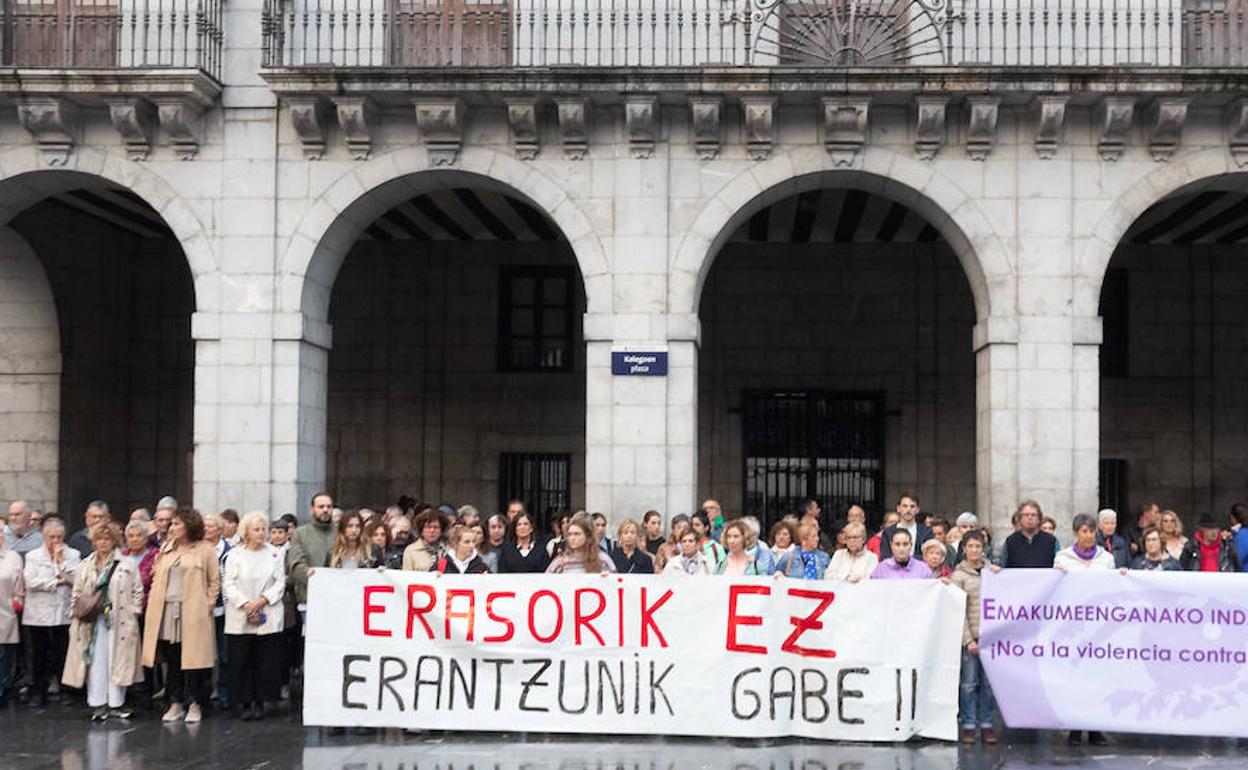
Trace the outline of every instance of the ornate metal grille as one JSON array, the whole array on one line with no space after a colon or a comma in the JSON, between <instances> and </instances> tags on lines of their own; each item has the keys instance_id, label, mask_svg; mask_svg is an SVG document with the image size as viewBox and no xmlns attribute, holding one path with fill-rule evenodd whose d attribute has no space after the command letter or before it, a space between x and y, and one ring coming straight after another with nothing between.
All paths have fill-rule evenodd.
<instances>
[{"instance_id":1,"label":"ornate metal grille","mask_svg":"<svg viewBox=\"0 0 1248 770\"><path fill-rule=\"evenodd\" d=\"M571 492L571 454L531 453L501 453L500 458L499 491L499 511L505 511L507 503L514 498L523 501L528 511L534 515L545 530L552 514L570 510Z\"/></svg>"},{"instance_id":2,"label":"ornate metal grille","mask_svg":"<svg viewBox=\"0 0 1248 770\"><path fill-rule=\"evenodd\" d=\"M805 499L816 498L829 510L842 510L857 502L872 515L880 509L883 475L883 453L882 408L879 394L849 394L815 390L748 390L743 393L743 512L759 517L767 526L787 514L800 514Z\"/></svg>"}]
</instances>

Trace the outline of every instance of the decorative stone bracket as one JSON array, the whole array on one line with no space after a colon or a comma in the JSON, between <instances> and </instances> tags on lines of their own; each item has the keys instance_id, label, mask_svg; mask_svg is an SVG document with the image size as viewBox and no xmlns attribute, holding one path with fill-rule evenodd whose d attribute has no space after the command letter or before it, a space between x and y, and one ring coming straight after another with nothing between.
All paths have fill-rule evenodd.
<instances>
[{"instance_id":1,"label":"decorative stone bracket","mask_svg":"<svg viewBox=\"0 0 1248 770\"><path fill-rule=\"evenodd\" d=\"M656 96L630 96L625 97L625 124L631 153L634 158L645 159L653 157L656 140L659 131L660 107Z\"/></svg>"},{"instance_id":2,"label":"decorative stone bracket","mask_svg":"<svg viewBox=\"0 0 1248 770\"><path fill-rule=\"evenodd\" d=\"M413 100L418 129L428 150L431 165L436 166L452 165L456 160L462 144L463 119L465 108L461 98L417 98Z\"/></svg>"},{"instance_id":3,"label":"decorative stone bracket","mask_svg":"<svg viewBox=\"0 0 1248 770\"><path fill-rule=\"evenodd\" d=\"M860 148L866 143L869 117L870 99L843 97L822 97L823 113L824 145L832 158L834 166L851 166Z\"/></svg>"},{"instance_id":4,"label":"decorative stone bracket","mask_svg":"<svg viewBox=\"0 0 1248 770\"><path fill-rule=\"evenodd\" d=\"M158 120L157 109L149 100L142 97L123 97L109 101L110 120L121 136L128 158L135 161L146 160L149 156L155 137Z\"/></svg>"},{"instance_id":5,"label":"decorative stone bracket","mask_svg":"<svg viewBox=\"0 0 1248 770\"><path fill-rule=\"evenodd\" d=\"M521 160L533 160L538 154L540 147L540 138L538 126L538 97L519 96L505 98L513 144L516 157Z\"/></svg>"},{"instance_id":6,"label":"decorative stone bracket","mask_svg":"<svg viewBox=\"0 0 1248 770\"><path fill-rule=\"evenodd\" d=\"M292 126L299 138L305 159L310 160L320 160L324 156L328 131L328 125L331 119L331 107L326 99L316 96L309 97L293 97L288 100L288 109Z\"/></svg>"},{"instance_id":7,"label":"decorative stone bracket","mask_svg":"<svg viewBox=\"0 0 1248 770\"><path fill-rule=\"evenodd\" d=\"M712 160L719 154L723 136L722 121L722 112L723 98L717 95L701 96L690 96L692 138L699 158L703 160Z\"/></svg>"},{"instance_id":8,"label":"decorative stone bracket","mask_svg":"<svg viewBox=\"0 0 1248 770\"><path fill-rule=\"evenodd\" d=\"M1051 159L1064 139L1065 120L1068 97L1056 95L1043 95L1036 98L1033 110L1037 128L1034 145L1038 156L1042 159Z\"/></svg>"},{"instance_id":9,"label":"decorative stone bracket","mask_svg":"<svg viewBox=\"0 0 1248 770\"><path fill-rule=\"evenodd\" d=\"M173 150L175 157L181 160L192 160L198 153L201 145L203 130L203 108L191 98L178 96L165 97L157 96L152 98L156 105L161 129Z\"/></svg>"},{"instance_id":10,"label":"decorative stone bracket","mask_svg":"<svg viewBox=\"0 0 1248 770\"><path fill-rule=\"evenodd\" d=\"M589 120L590 104L588 99L581 97L561 97L556 99L559 133L565 156L571 160L582 160L587 153L589 141Z\"/></svg>"},{"instance_id":11,"label":"decorative stone bracket","mask_svg":"<svg viewBox=\"0 0 1248 770\"><path fill-rule=\"evenodd\" d=\"M78 138L80 127L80 114L75 104L63 97L25 97L18 102L18 116L21 123L32 136L49 167L66 165Z\"/></svg>"},{"instance_id":12,"label":"decorative stone bracket","mask_svg":"<svg viewBox=\"0 0 1248 770\"><path fill-rule=\"evenodd\" d=\"M1098 151L1104 161L1116 161L1121 157L1129 143L1129 136L1133 123L1135 98L1131 97L1109 96L1103 98L1097 108L1095 125L1099 128Z\"/></svg>"},{"instance_id":13,"label":"decorative stone bracket","mask_svg":"<svg viewBox=\"0 0 1248 770\"><path fill-rule=\"evenodd\" d=\"M346 145L354 160L367 160L371 152L373 138L378 122L378 112L375 102L369 96L342 96L334 98L334 104L339 125L342 131Z\"/></svg>"},{"instance_id":14,"label":"decorative stone bracket","mask_svg":"<svg viewBox=\"0 0 1248 770\"><path fill-rule=\"evenodd\" d=\"M1180 146L1190 98L1158 97L1150 106L1150 129L1149 148L1154 160L1160 162L1168 162Z\"/></svg>"},{"instance_id":15,"label":"decorative stone bracket","mask_svg":"<svg viewBox=\"0 0 1248 770\"><path fill-rule=\"evenodd\" d=\"M773 147L775 139L775 130L774 115L778 97L770 96L742 96L744 136L748 158L758 161L767 159Z\"/></svg>"},{"instance_id":16,"label":"decorative stone bracket","mask_svg":"<svg viewBox=\"0 0 1248 770\"><path fill-rule=\"evenodd\" d=\"M946 110L948 99L944 97L917 97L916 102L917 111L916 118L915 151L919 159L929 161L934 159L944 145L946 137Z\"/></svg>"},{"instance_id":17,"label":"decorative stone bracket","mask_svg":"<svg viewBox=\"0 0 1248 770\"><path fill-rule=\"evenodd\" d=\"M1227 111L1230 124L1229 133L1229 148L1236 164L1240 168L1248 167L1248 99L1239 99L1231 104Z\"/></svg>"},{"instance_id":18,"label":"decorative stone bracket","mask_svg":"<svg viewBox=\"0 0 1248 770\"><path fill-rule=\"evenodd\" d=\"M984 161L994 148L997 129L1000 99L996 97L980 96L967 97L968 120L966 140L966 150L971 160Z\"/></svg>"}]
</instances>

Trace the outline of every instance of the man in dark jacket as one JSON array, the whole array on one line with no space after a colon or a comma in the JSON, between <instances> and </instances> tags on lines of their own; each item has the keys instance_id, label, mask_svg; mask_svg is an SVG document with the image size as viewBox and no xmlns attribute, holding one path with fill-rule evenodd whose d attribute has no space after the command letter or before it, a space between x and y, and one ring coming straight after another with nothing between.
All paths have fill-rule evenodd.
<instances>
[{"instance_id":1,"label":"man in dark jacket","mask_svg":"<svg viewBox=\"0 0 1248 770\"><path fill-rule=\"evenodd\" d=\"M78 551L84 560L94 552L94 548L91 538L91 530L108 519L110 515L108 505L103 501L97 500L89 503L84 515L85 525L83 529L76 532L66 540L66 545Z\"/></svg>"},{"instance_id":2,"label":"man in dark jacket","mask_svg":"<svg viewBox=\"0 0 1248 770\"><path fill-rule=\"evenodd\" d=\"M1147 502L1136 505L1132 510L1132 522L1119 530L1128 543L1133 557L1140 555L1144 552L1143 543L1143 532L1150 528L1158 526L1161 517L1159 505L1155 502Z\"/></svg>"},{"instance_id":3,"label":"man in dark jacket","mask_svg":"<svg viewBox=\"0 0 1248 770\"><path fill-rule=\"evenodd\" d=\"M1054 536L1040 529L1043 514L1039 503L1033 500L1026 500L1021 503L1016 512L1019 528L1006 539L1003 550L1003 568L1052 568L1057 550L1056 540Z\"/></svg>"},{"instance_id":4,"label":"man in dark jacket","mask_svg":"<svg viewBox=\"0 0 1248 770\"><path fill-rule=\"evenodd\" d=\"M1228 535L1224 535L1212 514L1203 512L1199 517L1196 531L1183 548L1179 561L1185 571L1217 572L1239 572L1239 558L1233 541Z\"/></svg>"},{"instance_id":5,"label":"man in dark jacket","mask_svg":"<svg viewBox=\"0 0 1248 770\"><path fill-rule=\"evenodd\" d=\"M917 495L909 492L900 494L895 510L900 518L898 523L885 529L880 539L880 550L879 557L880 563L892 558L891 547L892 535L898 530L906 530L911 536L915 554L921 552L922 544L933 537L931 529L917 520L920 504Z\"/></svg>"}]
</instances>

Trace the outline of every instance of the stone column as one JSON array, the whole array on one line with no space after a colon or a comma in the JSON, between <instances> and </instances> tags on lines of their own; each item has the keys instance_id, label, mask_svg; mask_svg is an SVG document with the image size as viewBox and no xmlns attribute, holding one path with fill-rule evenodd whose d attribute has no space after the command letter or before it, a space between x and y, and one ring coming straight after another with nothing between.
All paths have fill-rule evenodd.
<instances>
[{"instance_id":1,"label":"stone column","mask_svg":"<svg viewBox=\"0 0 1248 770\"><path fill-rule=\"evenodd\" d=\"M1013 318L990 317L978 323L973 330L976 356L976 511L982 524L990 528L997 543L1010 532L1010 518L1018 500L1018 425L1017 374L1018 360L1017 323Z\"/></svg>"},{"instance_id":2,"label":"stone column","mask_svg":"<svg viewBox=\"0 0 1248 770\"><path fill-rule=\"evenodd\" d=\"M42 265L28 243L9 227L0 227L0 505L22 497L39 510L58 510L58 500L61 372L62 366L58 317L50 286Z\"/></svg>"}]
</instances>

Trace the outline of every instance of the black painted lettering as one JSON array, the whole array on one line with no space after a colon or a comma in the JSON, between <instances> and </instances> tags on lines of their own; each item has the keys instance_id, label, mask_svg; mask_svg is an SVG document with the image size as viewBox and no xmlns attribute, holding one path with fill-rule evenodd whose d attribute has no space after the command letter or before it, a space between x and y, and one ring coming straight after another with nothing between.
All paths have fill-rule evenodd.
<instances>
[{"instance_id":1,"label":"black painted lettering","mask_svg":"<svg viewBox=\"0 0 1248 770\"><path fill-rule=\"evenodd\" d=\"M444 665L441 657L430 655L423 655L418 658L416 669L416 677L413 704L413 711L419 710L419 702L422 686L430 686L434 688L435 694L435 710L441 709L441 701ZM432 662L435 673L431 679L424 677L425 662Z\"/></svg>"},{"instance_id":2,"label":"black painted lettering","mask_svg":"<svg viewBox=\"0 0 1248 770\"><path fill-rule=\"evenodd\" d=\"M864 724L863 718L846 716L845 708L847 699L861 699L863 695L862 691L846 689L846 679L851 675L868 675L868 668L846 668L839 671L837 675L837 709L838 721L844 724Z\"/></svg>"},{"instance_id":3,"label":"black painted lettering","mask_svg":"<svg viewBox=\"0 0 1248 770\"><path fill-rule=\"evenodd\" d=\"M803 669L801 672L802 716L805 721L812 723L821 723L827 720L830 711L826 696L828 688L828 679L824 673L816 669ZM812 704L818 708L818 713L812 709Z\"/></svg>"},{"instance_id":4,"label":"black painted lettering","mask_svg":"<svg viewBox=\"0 0 1248 770\"><path fill-rule=\"evenodd\" d=\"M514 660L499 658L485 658L481 662L495 665L496 670L495 675L495 695L493 708L496 712L500 710L501 705L502 683L502 669L504 665L510 665L514 663Z\"/></svg>"},{"instance_id":5,"label":"black painted lettering","mask_svg":"<svg viewBox=\"0 0 1248 770\"><path fill-rule=\"evenodd\" d=\"M387 691L392 695L401 713L404 711L404 704L399 693L392 683L407 676L408 670L406 662L400 658L389 656L380 658L379 671L379 683L377 697L377 709L382 711L384 703L384 696ZM400 667L396 674L387 674L388 664L396 663Z\"/></svg>"},{"instance_id":6,"label":"black painted lettering","mask_svg":"<svg viewBox=\"0 0 1248 770\"><path fill-rule=\"evenodd\" d=\"M609 684L616 714L622 715L625 711L626 692L625 687L625 665L623 660L619 660L619 686L617 690L616 681L611 670L609 661L598 661L597 714L604 714L604 702L606 689Z\"/></svg>"},{"instance_id":7,"label":"black painted lettering","mask_svg":"<svg viewBox=\"0 0 1248 770\"><path fill-rule=\"evenodd\" d=\"M666 694L662 687L663 680L674 668L674 664L668 664L666 668L656 680L655 675L655 661L650 661L649 669L650 711L652 715L656 713L657 705L657 699L656 695L661 696L668 711L670 716L674 716L674 712Z\"/></svg>"},{"instance_id":8,"label":"black painted lettering","mask_svg":"<svg viewBox=\"0 0 1248 770\"><path fill-rule=\"evenodd\" d=\"M450 660L448 679L448 709L455 709L456 678L458 678L468 710L475 708L477 685L477 660L474 658L469 661L469 674L466 676L461 663L454 659Z\"/></svg>"},{"instance_id":9,"label":"black painted lettering","mask_svg":"<svg viewBox=\"0 0 1248 770\"><path fill-rule=\"evenodd\" d=\"M523 682L519 706L520 710L542 712L547 712L551 709L545 707L535 706L531 707L527 705L530 689L537 687L547 687L549 683L538 681L552 664L552 659L525 659L520 662L525 665L535 664L539 667L534 675Z\"/></svg>"},{"instance_id":10,"label":"black painted lettering","mask_svg":"<svg viewBox=\"0 0 1248 770\"><path fill-rule=\"evenodd\" d=\"M776 720L777 700L787 699L789 706L788 719L793 719L795 712L795 705L796 677L792 670L786 667L778 667L772 671L770 678L770 692L769 713L772 720ZM787 688L782 687L777 681L782 674L787 676Z\"/></svg>"},{"instance_id":11,"label":"black painted lettering","mask_svg":"<svg viewBox=\"0 0 1248 770\"><path fill-rule=\"evenodd\" d=\"M370 655L345 655L342 661L342 673L341 704L344 709L367 709L366 704L349 701L349 689L352 684L364 682L366 678L351 673L351 665L357 662L372 660Z\"/></svg>"},{"instance_id":12,"label":"black painted lettering","mask_svg":"<svg viewBox=\"0 0 1248 770\"><path fill-rule=\"evenodd\" d=\"M587 710L589 702L589 676L590 664L589 660L583 661L583 700L579 707L571 708L564 703L564 694L569 689L566 670L567 660L561 660L559 664L559 672L557 684L557 700L560 710L568 714L582 714Z\"/></svg>"},{"instance_id":13,"label":"black painted lettering","mask_svg":"<svg viewBox=\"0 0 1248 770\"><path fill-rule=\"evenodd\" d=\"M757 717L761 710L761 699L756 691L749 689L742 689L741 684L742 679L748 675L761 673L761 668L755 667L740 671L733 679L731 706L733 716L740 720L749 720ZM743 713L738 706L738 702L741 697L750 697L753 701L752 710L747 713Z\"/></svg>"}]
</instances>

